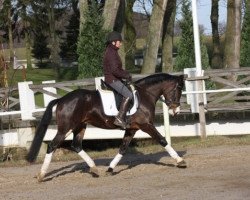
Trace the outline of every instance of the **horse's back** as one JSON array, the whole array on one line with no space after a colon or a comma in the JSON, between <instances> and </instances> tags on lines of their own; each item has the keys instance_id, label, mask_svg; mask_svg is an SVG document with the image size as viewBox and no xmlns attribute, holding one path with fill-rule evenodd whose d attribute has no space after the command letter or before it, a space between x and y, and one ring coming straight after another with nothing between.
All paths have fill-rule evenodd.
<instances>
[{"instance_id":1,"label":"horse's back","mask_svg":"<svg viewBox=\"0 0 250 200\"><path fill-rule=\"evenodd\" d=\"M81 89L77 89L73 91L68 93L61 98L61 102L65 102L70 101L76 99L82 99L91 98L93 95L93 97L97 95L95 94L98 93L94 90Z\"/></svg>"},{"instance_id":2,"label":"horse's back","mask_svg":"<svg viewBox=\"0 0 250 200\"><path fill-rule=\"evenodd\" d=\"M67 110L73 112L77 111L79 108L79 111L89 109L92 103L93 102L97 100L98 96L96 91L94 90L80 89L78 89L68 93L60 99L57 106L57 110Z\"/></svg>"}]
</instances>

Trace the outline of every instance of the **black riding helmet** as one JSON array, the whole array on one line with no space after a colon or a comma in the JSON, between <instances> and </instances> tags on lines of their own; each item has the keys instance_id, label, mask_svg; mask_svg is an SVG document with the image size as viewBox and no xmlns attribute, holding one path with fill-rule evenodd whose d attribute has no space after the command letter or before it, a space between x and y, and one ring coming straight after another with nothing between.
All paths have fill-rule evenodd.
<instances>
[{"instance_id":1,"label":"black riding helmet","mask_svg":"<svg viewBox=\"0 0 250 200\"><path fill-rule=\"evenodd\" d=\"M122 41L122 37L120 33L115 31L108 33L107 38L107 43L112 43L114 41Z\"/></svg>"}]
</instances>

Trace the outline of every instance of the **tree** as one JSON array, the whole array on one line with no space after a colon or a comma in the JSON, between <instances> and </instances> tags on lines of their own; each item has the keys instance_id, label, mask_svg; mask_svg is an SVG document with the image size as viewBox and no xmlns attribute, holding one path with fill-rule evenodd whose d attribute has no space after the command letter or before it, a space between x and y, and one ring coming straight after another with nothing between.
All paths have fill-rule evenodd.
<instances>
[{"instance_id":1,"label":"tree","mask_svg":"<svg viewBox=\"0 0 250 200\"><path fill-rule=\"evenodd\" d=\"M224 68L238 68L241 66L239 65L240 59L240 48L241 28L241 0L236 1L232 0L228 0L227 9L227 25L225 38L224 59L223 64Z\"/></svg>"},{"instance_id":2,"label":"tree","mask_svg":"<svg viewBox=\"0 0 250 200\"><path fill-rule=\"evenodd\" d=\"M69 23L66 27L66 37L62 38L63 41L61 42L60 47L60 57L64 60L71 61L69 62L75 61L78 59L77 48L77 44L79 33L79 11L77 8L77 1L73 1L75 2L72 2L73 14L70 16Z\"/></svg>"},{"instance_id":3,"label":"tree","mask_svg":"<svg viewBox=\"0 0 250 200\"><path fill-rule=\"evenodd\" d=\"M36 17L36 21L38 24L37 26L41 25L44 29L44 34L46 30L47 34L48 32L48 37L50 52L51 52L50 59L53 64L53 66L58 74L60 62L60 58L59 54L60 50L59 45L60 41L59 40L59 36L58 36L60 32L57 28L57 23L62 16L65 12L65 11L69 6L69 0L63 0L65 1L57 0L34 0L32 4L32 9L34 17Z\"/></svg>"},{"instance_id":4,"label":"tree","mask_svg":"<svg viewBox=\"0 0 250 200\"><path fill-rule=\"evenodd\" d=\"M13 65L14 55L13 37L13 23L12 19L13 13L13 8L11 2L11 0L5 0L2 4L2 8L0 14L0 27L3 27L0 29L6 30L6 34L7 33L4 37L8 39L9 48L10 56L9 54L10 59L10 63L11 67Z\"/></svg>"},{"instance_id":5,"label":"tree","mask_svg":"<svg viewBox=\"0 0 250 200\"><path fill-rule=\"evenodd\" d=\"M103 17L99 13L99 8L97 3L92 2L89 7L84 14L85 21L80 32L80 34L77 46L77 52L79 57L78 60L78 66L79 74L78 78L90 77L94 77L102 75L102 59L106 41L106 31L102 30L103 24Z\"/></svg>"},{"instance_id":6,"label":"tree","mask_svg":"<svg viewBox=\"0 0 250 200\"><path fill-rule=\"evenodd\" d=\"M50 54L50 49L48 47L47 37L48 38L42 31L43 30L38 29L35 34L33 47L32 52L33 56L37 59L38 59L41 65L43 63L43 59L48 58L49 58Z\"/></svg>"},{"instance_id":7,"label":"tree","mask_svg":"<svg viewBox=\"0 0 250 200\"><path fill-rule=\"evenodd\" d=\"M245 12L244 16L242 29L241 42L241 48L240 61L240 65L243 66L250 67L250 36L250 1L248 0L247 0L245 4Z\"/></svg>"},{"instance_id":8,"label":"tree","mask_svg":"<svg viewBox=\"0 0 250 200\"><path fill-rule=\"evenodd\" d=\"M222 64L222 57L220 48L221 48L220 42L219 27L219 22L218 24L219 16L219 8L218 4L219 0L212 0L211 16L210 16L212 28L212 35L213 43L212 50L211 67L215 69L218 69L223 67Z\"/></svg>"},{"instance_id":9,"label":"tree","mask_svg":"<svg viewBox=\"0 0 250 200\"><path fill-rule=\"evenodd\" d=\"M185 68L190 68L195 67L195 56L194 43L193 24L192 13L190 8L191 4L189 0L183 0L181 12L182 16L182 20L179 22L182 33L178 45L178 54L176 58L175 66L174 67L175 71L181 71ZM208 57L207 48L204 43L203 41L203 37L200 37L200 42L201 48L200 46L201 56L201 62L203 69L207 69L211 66L209 66L209 61ZM200 32L201 36L203 35Z\"/></svg>"},{"instance_id":10,"label":"tree","mask_svg":"<svg viewBox=\"0 0 250 200\"><path fill-rule=\"evenodd\" d=\"M58 76L59 76L58 72L59 70L60 60L59 51L60 53L59 40L58 34L56 28L56 20L61 17L67 7L68 3L67 1L53 0L46 0L45 3L45 7L47 11L48 17L49 29L50 49L51 53L50 58L54 66L53 66L56 71Z\"/></svg>"},{"instance_id":11,"label":"tree","mask_svg":"<svg viewBox=\"0 0 250 200\"><path fill-rule=\"evenodd\" d=\"M163 32L162 53L162 72L169 72L173 71L173 44L174 30L174 26L176 11L176 0L169 0L167 6L167 8L165 12L163 28Z\"/></svg>"},{"instance_id":12,"label":"tree","mask_svg":"<svg viewBox=\"0 0 250 200\"><path fill-rule=\"evenodd\" d=\"M145 51L144 60L142 68L141 73L154 73L155 71L158 53L159 46L161 37L161 33L163 22L165 11L167 4L167 0L155 0L153 6L152 14L150 20L146 42L147 45Z\"/></svg>"},{"instance_id":13,"label":"tree","mask_svg":"<svg viewBox=\"0 0 250 200\"><path fill-rule=\"evenodd\" d=\"M8 87L8 82L7 71L7 67L4 57L3 53L2 46L0 46L0 88L3 87ZM2 42L2 34L0 30L0 45ZM0 4L0 8L1 10L1 6Z\"/></svg>"},{"instance_id":14,"label":"tree","mask_svg":"<svg viewBox=\"0 0 250 200\"><path fill-rule=\"evenodd\" d=\"M125 65L127 69L132 69L134 66L134 55L136 43L136 33L135 28L133 24L133 7L135 0L132 0L128 1L125 9L125 13L124 36L124 41L125 59Z\"/></svg>"},{"instance_id":15,"label":"tree","mask_svg":"<svg viewBox=\"0 0 250 200\"><path fill-rule=\"evenodd\" d=\"M181 12L182 16L182 20L179 22L182 33L178 44L178 54L176 58L174 69L176 71L181 71L185 68L188 68L196 66L195 65L194 42L193 29L193 25L192 14L190 8L190 3L188 0L184 0L182 4Z\"/></svg>"},{"instance_id":16,"label":"tree","mask_svg":"<svg viewBox=\"0 0 250 200\"><path fill-rule=\"evenodd\" d=\"M110 31L113 30L118 32L122 34L123 38L123 44L118 52L119 55L122 61L122 67L125 68L126 62L126 50L128 42L125 33L126 35L126 26L125 22L126 18L126 9L129 2L128 3L125 1L121 1L120 0L118 9L116 13L117 14L113 14L114 22L110 22L112 23L112 26L110 27L106 27L106 30ZM104 21L106 21L103 23L107 23L107 19L105 16ZM108 3L107 5L106 3L104 9L105 7L108 11L109 10L107 7ZM113 9L115 8L110 8ZM104 16L106 15L102 15Z\"/></svg>"},{"instance_id":17,"label":"tree","mask_svg":"<svg viewBox=\"0 0 250 200\"><path fill-rule=\"evenodd\" d=\"M199 40L201 40L200 45L201 45L200 49L201 53L201 64L203 69L209 69L210 67L209 62L208 51L206 46L204 42L204 35L201 35L201 39Z\"/></svg>"},{"instance_id":18,"label":"tree","mask_svg":"<svg viewBox=\"0 0 250 200\"><path fill-rule=\"evenodd\" d=\"M103 27L104 30L113 30L116 20L117 13L120 5L121 0L106 0L103 12L103 16L104 20Z\"/></svg>"},{"instance_id":19,"label":"tree","mask_svg":"<svg viewBox=\"0 0 250 200\"><path fill-rule=\"evenodd\" d=\"M29 0L18 0L16 4L16 6L15 10L16 10L15 14L17 17L19 22L22 26L22 30L21 28L20 33L21 37L24 37L25 41L26 58L27 62L27 69L32 69L31 53L31 49L32 43L31 45L32 25L32 18L29 14L29 11L28 11L31 5L31 1Z\"/></svg>"},{"instance_id":20,"label":"tree","mask_svg":"<svg viewBox=\"0 0 250 200\"><path fill-rule=\"evenodd\" d=\"M79 0L79 6L80 22L79 29L80 31L84 28L82 27L85 22L85 13L87 12L88 8L88 1L86 0Z\"/></svg>"}]
</instances>

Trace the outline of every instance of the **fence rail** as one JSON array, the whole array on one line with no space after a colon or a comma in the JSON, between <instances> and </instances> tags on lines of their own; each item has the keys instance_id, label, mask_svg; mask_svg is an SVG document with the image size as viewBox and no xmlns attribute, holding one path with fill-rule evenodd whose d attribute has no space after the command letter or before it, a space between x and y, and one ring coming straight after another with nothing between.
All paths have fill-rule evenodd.
<instances>
[{"instance_id":1,"label":"fence rail","mask_svg":"<svg viewBox=\"0 0 250 200\"><path fill-rule=\"evenodd\" d=\"M185 114L196 112L194 111L194 107L199 105L200 101L193 101L201 92L204 96L204 108L206 112L217 111L244 111L250 109L250 67L246 68L222 70L209 70L205 71L203 76L199 77L195 76L189 76L186 80L186 88L181 98L181 112ZM16 118L23 120L34 120L38 113L42 113L50 100L54 98L58 98L78 88L82 88L95 89L95 82L93 78L71 81L56 83L45 82L41 84L34 84L31 82L18 83L18 87L4 88L0 88L0 98L1 96L0 105L0 119L1 127L5 127L1 124L4 123L4 118L12 116L19 116ZM196 88L196 83L203 80L205 84L203 91ZM189 128L194 131L194 135L198 135L199 131L197 132L199 124L194 124L195 128ZM145 77L145 75L133 75L133 80L139 79ZM189 88L188 83L192 85L192 89ZM158 114L163 112L162 110L158 110ZM184 73L175 73L176 76ZM43 96L42 100L41 102L41 97L37 98L39 96ZM192 97L192 101L190 103L190 96ZM170 130L173 131L173 126ZM175 135L173 132L171 135Z\"/></svg>"},{"instance_id":2,"label":"fence rail","mask_svg":"<svg viewBox=\"0 0 250 200\"><path fill-rule=\"evenodd\" d=\"M205 106L206 110L210 111L231 110L243 110L250 109L250 94L249 90L250 86L250 67L245 67L238 69L208 70L204 72L204 76L200 77L191 77L187 78L187 82L188 81L204 80L206 84L206 90L198 91L184 91L181 99L182 111L186 113L191 112L191 108L187 101L187 95L190 94L197 95L195 94L205 93L207 101ZM89 78L82 80L68 81L57 83L50 83L36 84L30 83L29 87L33 92L35 96L41 95L49 96L54 98L58 98L69 92L70 92L77 88L86 88L95 89L95 82L93 78ZM20 113L20 107L20 92L17 87L12 87L10 88L0 88L0 116L2 116L13 113ZM32 108L33 112L44 107L47 106L36 100L35 99L35 107ZM138 79L144 77L146 75L134 75L132 79ZM57 92L52 92L45 88L55 88ZM174 73L177 74L182 74L180 73Z\"/></svg>"}]
</instances>

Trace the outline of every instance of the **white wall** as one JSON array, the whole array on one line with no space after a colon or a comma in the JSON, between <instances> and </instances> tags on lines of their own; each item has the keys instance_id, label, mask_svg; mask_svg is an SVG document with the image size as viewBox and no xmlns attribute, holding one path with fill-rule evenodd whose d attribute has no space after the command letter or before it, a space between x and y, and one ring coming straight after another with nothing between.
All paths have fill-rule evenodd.
<instances>
[{"instance_id":1,"label":"white wall","mask_svg":"<svg viewBox=\"0 0 250 200\"><path fill-rule=\"evenodd\" d=\"M243 122L237 121L239 122L225 122L219 123L215 122L207 124L206 128L207 130L207 136L218 135L239 135L250 134L250 122ZM14 146L27 147L27 142L32 141L34 132L35 132L34 128L21 128L20 130L16 129L0 131L0 146ZM119 130L112 130L102 129L90 126L89 126L86 131L84 139L118 139L123 137L125 131ZM170 133L171 137L180 137L195 136L199 136L199 123L195 123L187 125L183 124L176 125L170 125ZM48 141L52 140L55 135L57 131L55 126L50 126L45 136L44 141ZM149 135L142 131L138 131L135 136L135 138L149 138ZM164 125L160 126L157 126L157 130L165 137L164 130ZM73 135L71 134L65 139L71 140Z\"/></svg>"}]
</instances>

